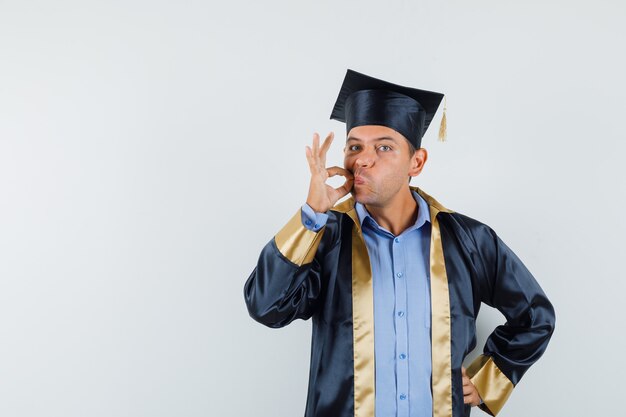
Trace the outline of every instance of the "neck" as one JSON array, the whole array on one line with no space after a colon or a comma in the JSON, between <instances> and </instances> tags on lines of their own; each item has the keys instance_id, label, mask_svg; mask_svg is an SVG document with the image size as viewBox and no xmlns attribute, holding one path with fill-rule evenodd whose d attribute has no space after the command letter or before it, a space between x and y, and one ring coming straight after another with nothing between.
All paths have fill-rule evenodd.
<instances>
[{"instance_id":1,"label":"neck","mask_svg":"<svg viewBox=\"0 0 626 417\"><path fill-rule=\"evenodd\" d=\"M396 236L400 234L405 230L415 223L417 216L417 204L408 186L396 194L393 199L383 206L377 206L365 205L367 210L380 226L386 229Z\"/></svg>"}]
</instances>

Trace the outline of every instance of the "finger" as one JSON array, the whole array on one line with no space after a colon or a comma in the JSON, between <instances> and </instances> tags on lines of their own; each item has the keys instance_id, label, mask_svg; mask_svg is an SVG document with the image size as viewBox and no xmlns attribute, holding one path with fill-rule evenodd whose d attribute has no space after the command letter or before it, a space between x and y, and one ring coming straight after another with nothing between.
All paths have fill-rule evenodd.
<instances>
[{"instance_id":1,"label":"finger","mask_svg":"<svg viewBox=\"0 0 626 417\"><path fill-rule=\"evenodd\" d=\"M333 166L333 167L326 168L330 178L331 177L334 176L339 175L343 176L348 179L352 179L354 178L353 174L349 171L343 168L337 166Z\"/></svg>"},{"instance_id":2,"label":"finger","mask_svg":"<svg viewBox=\"0 0 626 417\"><path fill-rule=\"evenodd\" d=\"M313 138L312 149L312 153L315 159L316 158L317 159L319 152L319 134L316 132L315 131Z\"/></svg>"},{"instance_id":3,"label":"finger","mask_svg":"<svg viewBox=\"0 0 626 417\"><path fill-rule=\"evenodd\" d=\"M477 406L479 403L480 405L480 399L478 395L466 395L468 396L464 396L464 403L473 406Z\"/></svg>"},{"instance_id":4,"label":"finger","mask_svg":"<svg viewBox=\"0 0 626 417\"><path fill-rule=\"evenodd\" d=\"M462 377L463 384L464 386L469 385L471 385L471 381L469 377L465 376Z\"/></svg>"},{"instance_id":5,"label":"finger","mask_svg":"<svg viewBox=\"0 0 626 417\"><path fill-rule=\"evenodd\" d=\"M312 174L316 171L316 167L314 159L312 153L312 149L308 146L305 147L305 152L310 171Z\"/></svg>"},{"instance_id":6,"label":"finger","mask_svg":"<svg viewBox=\"0 0 626 417\"><path fill-rule=\"evenodd\" d=\"M328 151L329 148L334 138L334 132L329 132L329 133L325 139L321 148L320 147L320 151L324 152Z\"/></svg>"},{"instance_id":7,"label":"finger","mask_svg":"<svg viewBox=\"0 0 626 417\"><path fill-rule=\"evenodd\" d=\"M464 398L468 399L473 402L478 398L478 394L477 391L473 390L466 391L464 388L463 392Z\"/></svg>"},{"instance_id":8,"label":"finger","mask_svg":"<svg viewBox=\"0 0 626 417\"><path fill-rule=\"evenodd\" d=\"M463 394L466 395L472 394L475 391L472 386L466 385L464 385L463 388Z\"/></svg>"},{"instance_id":9,"label":"finger","mask_svg":"<svg viewBox=\"0 0 626 417\"><path fill-rule=\"evenodd\" d=\"M320 149L319 154L320 158L322 162L322 165L325 165L327 151L328 151L331 145L334 138L334 133L330 132L325 139Z\"/></svg>"},{"instance_id":10,"label":"finger","mask_svg":"<svg viewBox=\"0 0 626 417\"><path fill-rule=\"evenodd\" d=\"M477 405L476 400L470 395L464 395L464 404L468 404L473 406L476 405Z\"/></svg>"},{"instance_id":11,"label":"finger","mask_svg":"<svg viewBox=\"0 0 626 417\"><path fill-rule=\"evenodd\" d=\"M320 139L319 134L315 131L313 138L311 150L311 160L312 164L311 171L312 174L320 174L324 169L325 163L320 162L319 151L320 146L319 143Z\"/></svg>"},{"instance_id":12,"label":"finger","mask_svg":"<svg viewBox=\"0 0 626 417\"><path fill-rule=\"evenodd\" d=\"M467 376L467 371L465 367L462 367L461 370L462 370L462 374L463 376Z\"/></svg>"},{"instance_id":13,"label":"finger","mask_svg":"<svg viewBox=\"0 0 626 417\"><path fill-rule=\"evenodd\" d=\"M351 192L354 183L353 179L347 179L345 183L340 187L339 187L334 190L337 191L339 195L339 199Z\"/></svg>"},{"instance_id":14,"label":"finger","mask_svg":"<svg viewBox=\"0 0 626 417\"><path fill-rule=\"evenodd\" d=\"M329 178L335 176L339 175L347 178L343 185L334 189L337 194L337 199L341 198L351 192L353 186L354 178L351 172L343 168L337 166L333 166L326 169Z\"/></svg>"}]
</instances>

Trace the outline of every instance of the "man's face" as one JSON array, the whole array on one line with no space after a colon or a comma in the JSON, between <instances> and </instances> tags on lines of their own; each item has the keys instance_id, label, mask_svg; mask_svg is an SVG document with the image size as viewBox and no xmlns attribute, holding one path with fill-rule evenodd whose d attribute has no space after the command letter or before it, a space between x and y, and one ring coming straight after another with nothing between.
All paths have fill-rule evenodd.
<instances>
[{"instance_id":1,"label":"man's face","mask_svg":"<svg viewBox=\"0 0 626 417\"><path fill-rule=\"evenodd\" d=\"M344 150L344 167L354 175L354 184L352 193L356 201L366 205L385 207L401 189L408 186L408 177L418 175L426 159L426 152L422 149L412 156L409 153L409 145L406 139L398 132L388 127L375 125L353 127L349 132Z\"/></svg>"}]
</instances>

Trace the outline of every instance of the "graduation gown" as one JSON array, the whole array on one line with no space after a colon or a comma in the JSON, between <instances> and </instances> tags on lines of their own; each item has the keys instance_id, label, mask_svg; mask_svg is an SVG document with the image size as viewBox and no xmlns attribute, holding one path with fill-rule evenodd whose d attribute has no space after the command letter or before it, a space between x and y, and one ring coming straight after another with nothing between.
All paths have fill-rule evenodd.
<instances>
[{"instance_id":1,"label":"graduation gown","mask_svg":"<svg viewBox=\"0 0 626 417\"><path fill-rule=\"evenodd\" d=\"M312 345L306 417L375 417L374 315L372 277L369 258L354 205L354 199L350 198L331 209L326 226L316 233L302 226L300 209L262 250L256 267L245 284L244 295L250 316L264 325L274 328L285 326L295 319L312 319ZM430 264L433 417L468 417L471 408L463 403L461 366L465 357L476 345L475 324L481 303L497 308L507 319L491 333L480 356L468 367L468 372L483 401L481 408L493 416L497 414L526 370L543 354L554 329L555 315L552 305L527 268L488 226L466 216L447 209L418 188L414 188L429 204L431 221Z\"/></svg>"}]
</instances>

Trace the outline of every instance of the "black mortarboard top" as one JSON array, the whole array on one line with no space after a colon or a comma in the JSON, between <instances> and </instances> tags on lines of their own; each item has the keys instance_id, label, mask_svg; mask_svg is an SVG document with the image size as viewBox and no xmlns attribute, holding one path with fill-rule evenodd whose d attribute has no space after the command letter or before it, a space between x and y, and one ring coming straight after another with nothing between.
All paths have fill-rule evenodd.
<instances>
[{"instance_id":1,"label":"black mortarboard top","mask_svg":"<svg viewBox=\"0 0 626 417\"><path fill-rule=\"evenodd\" d=\"M402 134L416 148L420 148L421 140L433 118L444 95L439 93L401 86L371 77L348 69L330 118L346 123L347 133L354 127L365 125L382 125L393 129ZM439 137L442 141L445 136L445 113Z\"/></svg>"}]
</instances>

